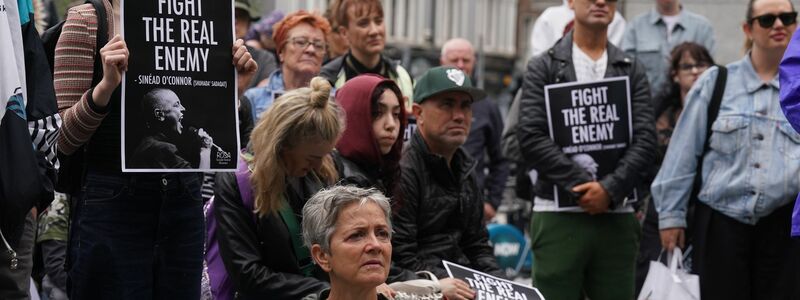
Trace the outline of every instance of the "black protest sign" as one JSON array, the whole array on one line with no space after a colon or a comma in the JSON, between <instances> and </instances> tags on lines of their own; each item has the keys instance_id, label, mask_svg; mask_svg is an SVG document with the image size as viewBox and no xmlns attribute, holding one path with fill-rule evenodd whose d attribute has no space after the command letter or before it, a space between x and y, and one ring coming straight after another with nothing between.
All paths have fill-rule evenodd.
<instances>
[{"instance_id":1,"label":"black protest sign","mask_svg":"<svg viewBox=\"0 0 800 300\"><path fill-rule=\"evenodd\" d=\"M460 279L467 283L476 294L474 300L543 300L544 298L538 290L532 287L526 286L510 281L492 276L466 267L443 260L443 264L449 275L452 278Z\"/></svg>"},{"instance_id":2,"label":"black protest sign","mask_svg":"<svg viewBox=\"0 0 800 300\"><path fill-rule=\"evenodd\" d=\"M164 0L144 1L122 0L122 33L129 51L128 69L123 80L122 97L122 169L127 172L164 172L231 171L236 169L239 141L236 96L236 73L232 64L233 24L233 3L228 1L194 0Z\"/></svg>"},{"instance_id":3,"label":"black protest sign","mask_svg":"<svg viewBox=\"0 0 800 300\"><path fill-rule=\"evenodd\" d=\"M617 77L590 82L572 82L545 86L545 96L550 136L566 155L570 157L575 163L586 170L594 180L600 180L606 175L613 172L631 142L632 135L630 91L628 77ZM554 198L559 208L571 208L579 206L573 197L569 197L566 192L554 185ZM635 190L625 203L631 203L637 200Z\"/></svg>"}]
</instances>

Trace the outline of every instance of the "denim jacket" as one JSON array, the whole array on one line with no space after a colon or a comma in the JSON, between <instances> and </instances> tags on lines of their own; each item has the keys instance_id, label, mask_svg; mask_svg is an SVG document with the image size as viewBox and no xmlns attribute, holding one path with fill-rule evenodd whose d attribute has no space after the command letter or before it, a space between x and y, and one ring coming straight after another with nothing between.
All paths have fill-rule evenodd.
<instances>
[{"instance_id":1,"label":"denim jacket","mask_svg":"<svg viewBox=\"0 0 800 300\"><path fill-rule=\"evenodd\" d=\"M795 132L782 113L779 101L779 80L777 76L768 82L763 82L755 71L748 54L744 58L727 66L729 72L718 116L711 126L710 149L701 160L707 125L707 110L718 72L717 67L712 67L701 76L687 95L686 106L676 126L662 167L652 185L652 193L659 216L659 228L685 227L687 201L691 196L693 183L698 163L702 163L702 182L698 199L712 208L743 223L753 225L776 209L792 201L797 194L800 170L800 134Z\"/></svg>"},{"instance_id":2,"label":"denim jacket","mask_svg":"<svg viewBox=\"0 0 800 300\"><path fill-rule=\"evenodd\" d=\"M279 68L269 76L269 79L267 85L263 87L257 87L251 88L245 91L244 95L251 105L252 118L254 123L257 123L260 115L269 108L275 99L273 98L275 93L282 94L284 93L284 82L282 72Z\"/></svg>"}]
</instances>

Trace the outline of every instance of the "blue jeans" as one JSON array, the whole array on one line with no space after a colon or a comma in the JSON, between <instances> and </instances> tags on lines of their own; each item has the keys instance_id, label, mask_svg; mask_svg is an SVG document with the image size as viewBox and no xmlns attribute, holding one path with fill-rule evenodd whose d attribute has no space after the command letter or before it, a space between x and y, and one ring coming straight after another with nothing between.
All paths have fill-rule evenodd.
<instances>
[{"instance_id":1,"label":"blue jeans","mask_svg":"<svg viewBox=\"0 0 800 300\"><path fill-rule=\"evenodd\" d=\"M201 181L199 173L143 174L130 174L89 170L71 221L69 253L69 289L71 299L199 299L205 229L200 192Z\"/></svg>"}]
</instances>

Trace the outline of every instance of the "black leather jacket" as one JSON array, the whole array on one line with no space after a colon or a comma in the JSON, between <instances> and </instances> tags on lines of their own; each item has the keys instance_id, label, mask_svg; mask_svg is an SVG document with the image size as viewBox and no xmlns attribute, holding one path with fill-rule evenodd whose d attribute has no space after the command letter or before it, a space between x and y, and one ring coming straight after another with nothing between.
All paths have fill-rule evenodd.
<instances>
[{"instance_id":1,"label":"black leather jacket","mask_svg":"<svg viewBox=\"0 0 800 300\"><path fill-rule=\"evenodd\" d=\"M504 277L498 266L491 247L488 242L488 233L483 223L483 196L478 188L473 173L476 163L463 149L458 149L452 160L452 169L448 166L444 157L431 153L417 129L406 146L401 163L403 199L394 214L393 224L395 232L392 242L393 246L393 261L401 267L416 271L425 270L431 271L439 278L448 277L441 261L446 260L497 276Z\"/></svg>"},{"instance_id":2,"label":"black leather jacket","mask_svg":"<svg viewBox=\"0 0 800 300\"><path fill-rule=\"evenodd\" d=\"M527 164L537 170L539 175L535 188L535 194L541 198L553 199L552 183L568 192L574 186L593 180L589 173L571 160L551 139L549 135L547 114L545 102L544 87L551 84L576 81L576 74L572 62L572 33L569 33L547 52L530 60L524 77L520 107L520 116L517 134L523 158ZM641 185L641 181L645 178L651 164L655 162L656 144L653 111L648 83L643 65L608 42L607 50L608 64L605 77L630 76L633 136L632 142L624 155L617 163L616 169L611 173L598 180L611 197L611 208L619 206L632 189Z\"/></svg>"},{"instance_id":3,"label":"black leather jacket","mask_svg":"<svg viewBox=\"0 0 800 300\"><path fill-rule=\"evenodd\" d=\"M216 234L219 244L220 253L228 273L236 288L239 299L299 299L329 287L327 274L317 268L315 277L305 277L300 270L286 225L277 213L254 219L254 213L244 207L239 190L235 173L218 173L216 178L214 211L218 226ZM284 194L287 198L299 221L302 222L302 208L308 198L324 186L310 175L298 180L291 180Z\"/></svg>"}]
</instances>

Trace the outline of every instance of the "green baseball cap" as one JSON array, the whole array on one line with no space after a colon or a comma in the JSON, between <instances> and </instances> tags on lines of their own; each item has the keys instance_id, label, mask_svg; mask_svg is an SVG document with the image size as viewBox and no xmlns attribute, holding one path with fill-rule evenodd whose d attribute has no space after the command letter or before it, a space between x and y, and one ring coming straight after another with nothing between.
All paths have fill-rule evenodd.
<instances>
[{"instance_id":1,"label":"green baseball cap","mask_svg":"<svg viewBox=\"0 0 800 300\"><path fill-rule=\"evenodd\" d=\"M415 83L413 97L415 103L420 103L430 97L444 92L457 91L468 93L472 98L473 102L481 100L487 96L485 92L478 88L474 88L470 79L463 71L455 67L447 66L441 66L430 69L421 76Z\"/></svg>"}]
</instances>

